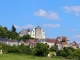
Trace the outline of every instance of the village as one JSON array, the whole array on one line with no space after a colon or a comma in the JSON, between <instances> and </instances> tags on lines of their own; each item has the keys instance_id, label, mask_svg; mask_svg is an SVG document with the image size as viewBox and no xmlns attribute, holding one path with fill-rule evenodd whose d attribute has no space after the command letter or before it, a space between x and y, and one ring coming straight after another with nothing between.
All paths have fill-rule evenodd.
<instances>
[{"instance_id":1,"label":"village","mask_svg":"<svg viewBox=\"0 0 80 60\"><path fill-rule=\"evenodd\" d=\"M29 34L31 37L35 38L37 39L30 39L25 41L21 40L14 40L10 38L11 39L5 38L0 38L0 42L2 42L8 45L13 46L13 45L17 46L23 44L27 46L30 45L28 46L33 47L37 44L35 43L43 43L48 45L49 47L50 48L56 44L57 45L59 50L63 50L64 47L74 47L72 48L76 49L80 48L80 44L75 41L71 42L70 41L66 36L59 36L56 38L46 38L46 35L44 31L41 27L38 26L33 29L34 30L28 29L23 29L19 32L19 36L21 36Z\"/></svg>"}]
</instances>

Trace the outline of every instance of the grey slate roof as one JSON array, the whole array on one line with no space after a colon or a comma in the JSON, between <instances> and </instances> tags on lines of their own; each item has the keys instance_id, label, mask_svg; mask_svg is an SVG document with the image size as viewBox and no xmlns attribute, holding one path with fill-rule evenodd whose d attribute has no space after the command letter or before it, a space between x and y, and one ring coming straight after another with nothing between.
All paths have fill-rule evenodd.
<instances>
[{"instance_id":1,"label":"grey slate roof","mask_svg":"<svg viewBox=\"0 0 80 60\"><path fill-rule=\"evenodd\" d=\"M0 38L1 43L3 41L10 41L6 38Z\"/></svg>"},{"instance_id":2,"label":"grey slate roof","mask_svg":"<svg viewBox=\"0 0 80 60\"><path fill-rule=\"evenodd\" d=\"M40 28L42 27L39 26L35 27L35 29L42 29Z\"/></svg>"}]
</instances>

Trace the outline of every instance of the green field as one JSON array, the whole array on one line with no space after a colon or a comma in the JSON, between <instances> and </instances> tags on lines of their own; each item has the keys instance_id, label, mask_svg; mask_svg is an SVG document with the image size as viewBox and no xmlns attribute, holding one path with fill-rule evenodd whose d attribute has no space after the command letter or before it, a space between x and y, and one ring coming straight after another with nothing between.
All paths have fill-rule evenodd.
<instances>
[{"instance_id":1,"label":"green field","mask_svg":"<svg viewBox=\"0 0 80 60\"><path fill-rule=\"evenodd\" d=\"M0 60L64 60L66 59L55 58L43 57L37 57L33 56L35 57L32 56L22 55L10 54L1 54L0 56Z\"/></svg>"}]
</instances>

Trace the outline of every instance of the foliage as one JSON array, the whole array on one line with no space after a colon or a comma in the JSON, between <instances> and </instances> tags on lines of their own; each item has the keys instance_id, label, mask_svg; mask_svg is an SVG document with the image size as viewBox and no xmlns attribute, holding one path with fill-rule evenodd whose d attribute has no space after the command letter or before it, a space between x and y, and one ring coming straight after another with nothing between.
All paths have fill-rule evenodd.
<instances>
[{"instance_id":1,"label":"foliage","mask_svg":"<svg viewBox=\"0 0 80 60\"><path fill-rule=\"evenodd\" d=\"M0 36L1 38L5 38L7 34L7 32L1 25L0 28Z\"/></svg>"},{"instance_id":2,"label":"foliage","mask_svg":"<svg viewBox=\"0 0 80 60\"><path fill-rule=\"evenodd\" d=\"M59 56L66 57L67 55L67 54L64 50L60 50L56 52L56 55Z\"/></svg>"},{"instance_id":3,"label":"foliage","mask_svg":"<svg viewBox=\"0 0 80 60\"><path fill-rule=\"evenodd\" d=\"M4 27L5 30L8 30L7 27Z\"/></svg>"},{"instance_id":4,"label":"foliage","mask_svg":"<svg viewBox=\"0 0 80 60\"><path fill-rule=\"evenodd\" d=\"M35 40L37 39L33 38L28 34L26 35L21 36L23 37L19 37L16 39L25 41L31 39Z\"/></svg>"},{"instance_id":5,"label":"foliage","mask_svg":"<svg viewBox=\"0 0 80 60\"><path fill-rule=\"evenodd\" d=\"M46 56L49 52L47 45L42 43L37 43L35 47L35 55L38 56Z\"/></svg>"},{"instance_id":6,"label":"foliage","mask_svg":"<svg viewBox=\"0 0 80 60\"><path fill-rule=\"evenodd\" d=\"M8 37L6 38L17 39L19 37L18 32L17 34L16 30L14 26L11 27L13 27L12 31L8 30L7 27L4 27L0 26L0 38L4 38ZM14 30L15 30L15 31L14 32Z\"/></svg>"},{"instance_id":7,"label":"foliage","mask_svg":"<svg viewBox=\"0 0 80 60\"><path fill-rule=\"evenodd\" d=\"M3 45L2 49L3 51L3 53L10 53L23 54L29 54L30 55L32 51L29 46L26 46L22 44L23 45L17 46L13 45L15 46Z\"/></svg>"},{"instance_id":8,"label":"foliage","mask_svg":"<svg viewBox=\"0 0 80 60\"><path fill-rule=\"evenodd\" d=\"M27 40L31 39L31 37L28 33L26 36L25 34L22 38L24 41Z\"/></svg>"},{"instance_id":9,"label":"foliage","mask_svg":"<svg viewBox=\"0 0 80 60\"><path fill-rule=\"evenodd\" d=\"M52 51L56 52L58 50L58 46L56 44L53 46L51 46L50 51Z\"/></svg>"},{"instance_id":10,"label":"foliage","mask_svg":"<svg viewBox=\"0 0 80 60\"><path fill-rule=\"evenodd\" d=\"M80 49L74 49L71 47L65 48L67 47L63 48L63 50L58 50L56 53L57 56L67 57L65 58L69 59L74 59L72 58L76 59L80 59Z\"/></svg>"},{"instance_id":11,"label":"foliage","mask_svg":"<svg viewBox=\"0 0 80 60\"><path fill-rule=\"evenodd\" d=\"M76 49L73 54L74 57L76 58L80 58L80 49Z\"/></svg>"},{"instance_id":12,"label":"foliage","mask_svg":"<svg viewBox=\"0 0 80 60\"><path fill-rule=\"evenodd\" d=\"M12 25L11 30L8 30L7 27L2 27L0 24L0 38L6 38L10 39L11 37L11 39L24 40L24 41L30 39L35 39L33 38L28 34L29 35L24 35L23 37L19 37L19 35L16 31L16 29L14 25Z\"/></svg>"},{"instance_id":13,"label":"foliage","mask_svg":"<svg viewBox=\"0 0 80 60\"><path fill-rule=\"evenodd\" d=\"M14 25L12 25L12 29L11 30L12 32L16 32L16 29Z\"/></svg>"},{"instance_id":14,"label":"foliage","mask_svg":"<svg viewBox=\"0 0 80 60\"><path fill-rule=\"evenodd\" d=\"M0 42L0 51L2 49L2 45L5 43Z\"/></svg>"}]
</instances>

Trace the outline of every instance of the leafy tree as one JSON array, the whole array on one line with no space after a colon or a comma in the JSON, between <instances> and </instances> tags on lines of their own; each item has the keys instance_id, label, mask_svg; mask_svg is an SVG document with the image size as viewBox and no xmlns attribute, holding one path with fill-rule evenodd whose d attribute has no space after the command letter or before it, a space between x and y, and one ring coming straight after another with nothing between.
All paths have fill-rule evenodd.
<instances>
[{"instance_id":1,"label":"leafy tree","mask_svg":"<svg viewBox=\"0 0 80 60\"><path fill-rule=\"evenodd\" d=\"M0 28L0 36L1 38L5 38L7 35L6 31L1 25Z\"/></svg>"},{"instance_id":2,"label":"leafy tree","mask_svg":"<svg viewBox=\"0 0 80 60\"><path fill-rule=\"evenodd\" d=\"M50 48L50 52L51 51L57 52L58 50L58 46L56 44Z\"/></svg>"},{"instance_id":3,"label":"leafy tree","mask_svg":"<svg viewBox=\"0 0 80 60\"><path fill-rule=\"evenodd\" d=\"M49 53L48 46L47 48L46 44L41 43L37 43L35 47L35 55L38 56L45 56Z\"/></svg>"},{"instance_id":4,"label":"leafy tree","mask_svg":"<svg viewBox=\"0 0 80 60\"><path fill-rule=\"evenodd\" d=\"M16 29L14 25L12 25L12 29L11 30L12 32L16 32Z\"/></svg>"},{"instance_id":5,"label":"leafy tree","mask_svg":"<svg viewBox=\"0 0 80 60\"><path fill-rule=\"evenodd\" d=\"M67 57L67 53L63 50L58 50L60 51L57 51L56 55L58 56Z\"/></svg>"},{"instance_id":6,"label":"leafy tree","mask_svg":"<svg viewBox=\"0 0 80 60\"><path fill-rule=\"evenodd\" d=\"M73 54L75 58L80 58L80 49L76 49Z\"/></svg>"},{"instance_id":7,"label":"leafy tree","mask_svg":"<svg viewBox=\"0 0 80 60\"><path fill-rule=\"evenodd\" d=\"M7 33L7 37L13 39L17 39L19 35L18 34L17 32L12 32L8 30Z\"/></svg>"},{"instance_id":8,"label":"leafy tree","mask_svg":"<svg viewBox=\"0 0 80 60\"><path fill-rule=\"evenodd\" d=\"M28 33L27 35L25 35L21 38L25 41L29 39L31 39L31 37Z\"/></svg>"},{"instance_id":9,"label":"leafy tree","mask_svg":"<svg viewBox=\"0 0 80 60\"><path fill-rule=\"evenodd\" d=\"M5 30L8 30L7 27L4 27Z\"/></svg>"}]
</instances>

